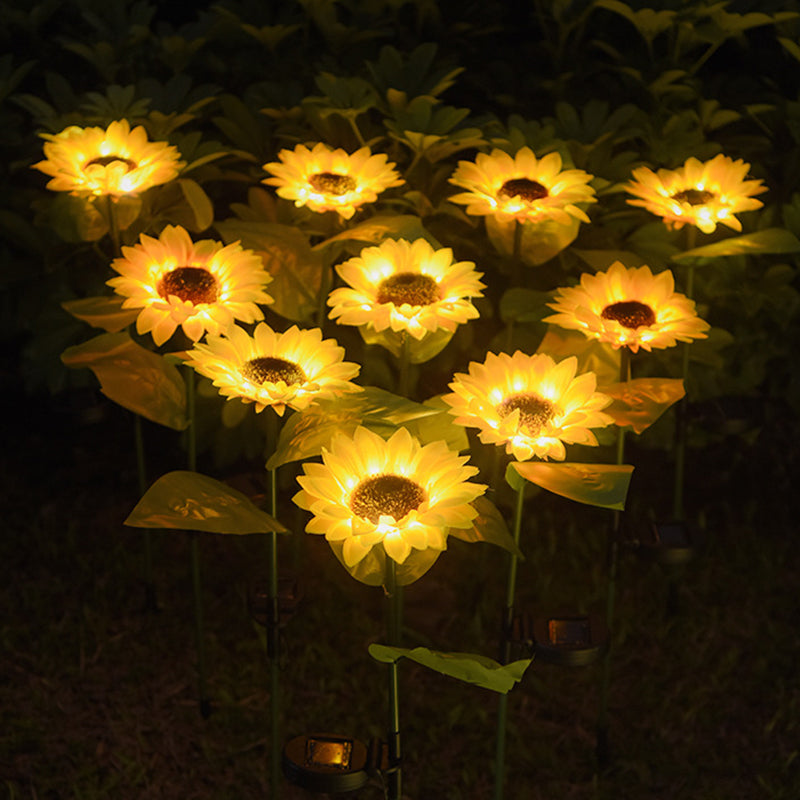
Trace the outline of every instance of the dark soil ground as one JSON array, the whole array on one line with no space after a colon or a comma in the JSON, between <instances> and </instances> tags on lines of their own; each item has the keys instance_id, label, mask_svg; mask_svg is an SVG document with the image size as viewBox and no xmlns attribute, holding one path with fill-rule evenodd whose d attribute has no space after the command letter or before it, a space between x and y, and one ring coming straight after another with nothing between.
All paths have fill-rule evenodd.
<instances>
[{"instance_id":1,"label":"dark soil ground","mask_svg":"<svg viewBox=\"0 0 800 800\"><path fill-rule=\"evenodd\" d=\"M143 533L122 525L137 497L130 418L91 391L53 400L19 399L8 414L2 454L3 518L0 642L0 780L9 799L111 798L118 799L268 798L269 684L262 629L247 615L247 591L264 575L266 548L260 537L203 536L202 542L209 684L214 713L205 721L198 712L187 533L154 532L156 612L148 611L144 586ZM622 548L610 692L611 764L598 778L594 757L600 666L569 668L534 662L509 698L508 799L583 798L712 800L795 799L800 796L800 639L798 632L800 550L795 523L797 458L786 439L795 426L769 422L750 445L728 441L691 454L689 507L703 529L693 560L677 574ZM292 510L293 476L285 473L281 506L295 534L280 540L280 563L299 577L303 600L283 631L281 727L285 737L314 730L343 731L367 740L384 735L385 667L369 658L367 645L383 638L381 591L356 583L341 569L323 539L302 534L302 518ZM405 741L404 792L409 798L482 800L491 796L497 696L403 661L401 668L401 715ZM406 590L406 643L497 656L497 620L505 578L505 555L494 547L455 542L426 576ZM542 494L530 499L523 545L527 558L520 571L520 606L602 609L605 595L604 553L608 514ZM655 454L633 448L632 460L639 459L632 499L657 491L666 469ZM172 433L147 429L153 474L182 466ZM309 795L284 783L281 796L291 800ZM377 782L357 795L365 799L384 796ZM678 610L668 611L672 580Z\"/></svg>"}]
</instances>

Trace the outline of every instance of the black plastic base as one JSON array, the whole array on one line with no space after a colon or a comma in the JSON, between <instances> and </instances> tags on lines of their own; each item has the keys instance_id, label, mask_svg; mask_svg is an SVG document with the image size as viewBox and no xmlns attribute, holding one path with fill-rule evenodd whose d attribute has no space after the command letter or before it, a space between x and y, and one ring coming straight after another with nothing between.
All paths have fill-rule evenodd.
<instances>
[{"instance_id":1,"label":"black plastic base","mask_svg":"<svg viewBox=\"0 0 800 800\"><path fill-rule=\"evenodd\" d=\"M666 521L653 523L639 542L639 552L642 556L665 566L677 566L688 562L694 556L694 541L696 537L688 524L683 521Z\"/></svg>"},{"instance_id":2,"label":"black plastic base","mask_svg":"<svg viewBox=\"0 0 800 800\"><path fill-rule=\"evenodd\" d=\"M534 619L533 628L534 641L533 651L536 658L547 663L568 666L586 666L596 661L606 650L608 639L606 625L598 615L594 614L559 613Z\"/></svg>"},{"instance_id":3,"label":"black plastic base","mask_svg":"<svg viewBox=\"0 0 800 800\"><path fill-rule=\"evenodd\" d=\"M284 774L290 783L315 793L347 793L363 788L369 780L369 753L365 744L358 740L336 734L321 733L297 736L287 742L283 748L282 765Z\"/></svg>"}]
</instances>

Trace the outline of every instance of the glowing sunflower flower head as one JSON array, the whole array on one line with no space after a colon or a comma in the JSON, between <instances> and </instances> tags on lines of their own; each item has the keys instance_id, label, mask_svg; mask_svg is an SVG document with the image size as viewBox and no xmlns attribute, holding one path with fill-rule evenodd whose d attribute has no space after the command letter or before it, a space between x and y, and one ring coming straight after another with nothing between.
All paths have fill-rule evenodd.
<instances>
[{"instance_id":1,"label":"glowing sunflower flower head","mask_svg":"<svg viewBox=\"0 0 800 800\"><path fill-rule=\"evenodd\" d=\"M506 451L519 460L537 458L562 460L566 457L565 444L598 445L591 429L609 425L613 419L602 411L611 401L610 397L596 391L596 376L590 372L576 376L577 360L574 356L557 363L547 354L526 355L518 351L514 355L489 353L484 363L471 362L467 374L457 373L450 384L453 394L443 396L458 424L478 428L480 441L506 447Z\"/></svg>"},{"instance_id":2,"label":"glowing sunflower flower head","mask_svg":"<svg viewBox=\"0 0 800 800\"><path fill-rule=\"evenodd\" d=\"M694 302L682 294L675 292L673 275L668 269L654 276L648 267L627 268L620 262L615 262L607 271L592 275L583 273L579 286L559 289L552 303L547 304L557 312L543 320L568 329L581 331L588 337L609 343L615 348L628 347L634 354L640 347L647 350L674 346L677 341L688 342L698 338L705 338L710 325L697 316Z\"/></svg>"},{"instance_id":3,"label":"glowing sunflower flower head","mask_svg":"<svg viewBox=\"0 0 800 800\"><path fill-rule=\"evenodd\" d=\"M73 125L56 135L43 134L47 142L43 148L46 159L32 166L52 178L47 185L49 190L96 196L137 194L153 187L175 179L184 165L176 148L164 142L150 142L142 125L131 130L128 120L114 121L105 129L98 127L83 128Z\"/></svg>"},{"instance_id":4,"label":"glowing sunflower flower head","mask_svg":"<svg viewBox=\"0 0 800 800\"><path fill-rule=\"evenodd\" d=\"M380 245L362 250L360 256L350 259L337 267L338 274L350 285L333 290L327 301L332 308L330 317L345 325L365 325L379 332L389 329L395 332L406 331L418 341L427 334L442 328L453 333L458 325L480 316L469 298L482 296L481 273L476 272L473 262L454 262L452 250L445 248L435 250L424 238L413 241L388 239Z\"/></svg>"},{"instance_id":5,"label":"glowing sunflower flower head","mask_svg":"<svg viewBox=\"0 0 800 800\"><path fill-rule=\"evenodd\" d=\"M187 231L179 226L167 226L157 239L142 234L138 245L122 248L123 256L112 262L112 267L121 275L106 282L124 297L123 308L141 308L135 325L140 334L151 332L157 346L166 342L179 326L192 341L198 341L204 333L219 334L231 327L235 320L251 323L264 318L258 304L269 304L273 300L263 289L272 280L260 258L252 251L243 249L238 242L226 246L214 240L192 241Z\"/></svg>"},{"instance_id":6,"label":"glowing sunflower flower head","mask_svg":"<svg viewBox=\"0 0 800 800\"><path fill-rule=\"evenodd\" d=\"M246 403L255 403L257 413L269 406L282 416L287 406L295 410L305 409L317 400L360 390L358 386L349 381L361 370L357 364L343 361L344 349L333 339L323 339L321 329L301 330L294 326L283 333L274 332L265 322L256 326L252 337L242 328L234 326L223 336L209 336L206 343L197 343L189 353L188 363L200 373L211 379L221 394L229 399L237 397Z\"/></svg>"},{"instance_id":7,"label":"glowing sunflower flower head","mask_svg":"<svg viewBox=\"0 0 800 800\"><path fill-rule=\"evenodd\" d=\"M541 222L549 220L566 225L574 218L588 223L589 219L585 212L575 204L596 202L595 191L589 184L593 176L579 169L563 169L560 153L552 152L538 159L529 147L523 147L514 157L497 148L489 154L478 154L474 162L460 161L449 182L467 190L448 198L453 202L466 205L467 214L483 216L494 215L501 219L515 219L520 222Z\"/></svg>"},{"instance_id":8,"label":"glowing sunflower flower head","mask_svg":"<svg viewBox=\"0 0 800 800\"><path fill-rule=\"evenodd\" d=\"M631 205L640 206L663 219L665 223L678 229L687 224L695 226L705 233L712 233L719 223L738 231L743 229L735 214L762 207L763 203L753 197L767 190L760 180L745 180L751 165L741 160L735 161L721 154L704 163L695 158L690 158L677 170L660 169L656 173L646 167L640 167L632 171L633 180L625 188L637 198L626 201Z\"/></svg>"},{"instance_id":9,"label":"glowing sunflower flower head","mask_svg":"<svg viewBox=\"0 0 800 800\"><path fill-rule=\"evenodd\" d=\"M478 512L470 503L485 492L486 486L469 482L478 469L464 464L469 459L449 450L444 442L436 441L423 446L402 427L387 440L360 426L351 437L339 434L322 454L322 464L304 463L305 474L297 479L303 489L293 498L298 505L314 514L306 528L309 533L323 534L329 542L342 542L344 562L350 567L361 561L373 547L382 544L387 555L399 564L404 562L412 550L445 550L448 528L469 528Z\"/></svg>"},{"instance_id":10,"label":"glowing sunflower flower head","mask_svg":"<svg viewBox=\"0 0 800 800\"><path fill-rule=\"evenodd\" d=\"M278 155L280 161L263 164L263 169L275 177L264 179L263 183L277 187L277 194L282 198L294 201L296 206L307 206L315 212L335 211L343 218L350 219L361 205L374 202L379 194L388 188L398 186L404 182L384 153L373 155L367 146L351 154L341 149L332 149L321 142L309 150L305 145L298 145L292 150L282 149Z\"/></svg>"}]
</instances>

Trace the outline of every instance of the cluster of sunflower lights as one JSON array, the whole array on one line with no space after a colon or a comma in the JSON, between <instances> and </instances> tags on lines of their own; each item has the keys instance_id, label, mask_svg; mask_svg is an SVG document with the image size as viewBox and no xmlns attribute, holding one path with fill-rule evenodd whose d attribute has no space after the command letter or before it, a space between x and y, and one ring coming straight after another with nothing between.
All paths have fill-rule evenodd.
<instances>
[{"instance_id":1,"label":"cluster of sunflower lights","mask_svg":"<svg viewBox=\"0 0 800 800\"><path fill-rule=\"evenodd\" d=\"M73 128L45 137L45 160L33 166L51 177L48 189L78 195L111 243L112 295L67 303L68 311L106 332L64 353L65 364L92 368L108 396L135 413L141 499L126 523L138 527L266 536L269 577L267 619L271 677L270 779L273 797L279 797L279 671L277 535L287 530L279 521L277 469L288 462L303 462L294 503L309 514L306 532L324 536L343 567L357 580L383 589L388 605L387 645L371 645L370 655L388 665L388 738L377 750L345 737L319 735L295 737L283 751L283 770L291 780L314 791L349 791L360 788L377 768L390 798L402 797L398 661L404 657L499 694L494 798L504 797L507 695L536 655L586 664L580 653L605 653L598 728L598 754L607 728L608 649L582 615L548 618L533 638L527 658L510 660L519 617L514 601L528 483L583 503L610 509L606 628L612 630L620 519L633 467L624 463L624 431L640 433L683 396L689 356L680 379L631 378L631 355L705 338L709 325L697 316L688 269L685 294L676 292L672 272L614 263L604 271L583 274L578 285L558 288L550 302L552 330L573 331L607 350L619 367L619 378L598 386L598 375L584 368L579 354L545 353L560 334L547 334L538 353L489 353L452 378L449 395L415 403L411 366L431 359L445 348L458 327L479 317L474 302L487 288L475 266L425 238L386 237L335 267L321 282L318 306L340 325L356 326L367 344L380 344L396 358L397 394L355 384L360 365L344 361L345 350L318 327L275 330L263 321L272 277L260 254L240 244L193 238L183 226L161 223L158 230L138 230L134 224L141 194L179 179L185 164L167 142L150 142L144 129L119 120L105 128ZM557 152L538 159L528 147L512 155L498 149L458 164L449 181L462 190L448 199L485 218L487 236L516 270L548 260L570 244L596 198L589 173L565 168ZM499 659L402 647L402 587L422 577L446 548L449 537L497 544L510 551ZM760 206L761 181L745 180L749 165L720 155L705 164L691 158L677 171L637 169L626 188L639 204L673 227L688 226L687 252L694 252L696 229L709 234L720 223L741 231L736 214ZM278 196L319 214L337 214L344 225L403 179L384 155L362 148L352 154L320 143L284 151L264 168ZM195 372L208 379L223 397L249 404L270 418L267 446L268 511L231 487L198 473L194 416ZM147 491L140 417L187 433L188 468L162 475ZM616 426L616 463L567 463L567 445L598 446L597 430ZM475 429L481 443L495 446L495 467L488 484L473 482L479 468L469 465L467 429ZM197 534L192 549L201 709L207 715ZM504 479L516 495L510 531L492 501ZM676 446L675 517L682 521L683 431ZM123 246L122 235L137 230L139 240Z\"/></svg>"}]
</instances>

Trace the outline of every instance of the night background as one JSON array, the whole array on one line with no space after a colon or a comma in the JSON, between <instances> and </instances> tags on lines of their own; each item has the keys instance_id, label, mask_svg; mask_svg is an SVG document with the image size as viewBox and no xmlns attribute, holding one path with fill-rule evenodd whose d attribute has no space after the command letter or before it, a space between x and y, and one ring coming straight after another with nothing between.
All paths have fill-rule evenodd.
<instances>
[{"instance_id":1,"label":"night background","mask_svg":"<svg viewBox=\"0 0 800 800\"><path fill-rule=\"evenodd\" d=\"M221 397L206 377L197 380L194 425L160 421L95 375L91 344L98 335L124 336L179 374L170 353L187 348L186 338L155 346L152 337L74 313L89 298L108 297L116 243L98 200L46 188L41 135L126 120L177 150L186 166L179 178L119 203L119 238L124 247L179 224L196 240L238 241L262 256L276 303L262 310L273 329L322 327L361 368L357 383L392 395L363 420L385 434L405 414L423 435L419 407L489 352L536 352L547 336L558 359L575 352L611 383L620 355L557 338L544 319L557 289L621 262L674 273L678 292L692 269L697 313L711 325L708 337L691 343L685 401L626 439L625 462L635 468L617 530L616 612L609 656L571 667L536 656L508 697L505 798L791 800L800 796L800 664L797 513L800 314L800 6L797 2L547 1L303 0L165 5L117 0L9 2L0 7L1 351L3 406L0 661L0 784L9 800L273 797L269 634L251 610L268 577L266 535L235 536L126 526L141 496L136 430L142 433L146 485L186 464L196 445L196 470L264 505L266 441L274 441L277 416ZM280 739L326 731L375 742L386 737L386 668L367 649L386 640L383 590L349 576L324 538L303 533L310 515L292 502L303 463L287 457L277 474L278 518L291 533L277 536L281 586L289 589L280 617ZM323 316L325 274L383 239L420 236L449 249L484 274L478 316L403 373L388 346ZM399 662L403 797L478 800L493 797L498 693L405 659ZM516 607L525 623L544 614L606 614L607 546L615 512L528 484L522 521ZM524 147L590 174L596 195L584 221L538 259L536 243L516 245L450 199L458 189L448 181L459 163L496 149L512 154ZM446 553L404 590L403 646L499 658L508 556L498 521L480 542L449 538ZM720 154L749 163L748 178L763 181L762 207L738 214L742 232L720 226L693 239L627 199L626 186L635 167L675 170L692 156L704 162ZM385 154L405 180L345 221L278 197L263 168L282 149L312 143ZM653 538L672 509L675 422L681 412L687 421L684 539L676 552ZM516 490L503 481L499 454L469 429L468 450L499 516L511 527ZM191 548L201 555L207 705L199 708ZM678 379L682 345L633 355L634 377ZM567 462L614 463L615 439L611 429L598 433L599 447L567 445ZM598 759L596 729L604 669L608 669L608 750ZM351 797L389 797L379 773ZM279 798L317 796L281 778ZM513 658L532 658L530 636L524 631ZM438 414L443 437L455 442L454 424Z\"/></svg>"}]
</instances>

